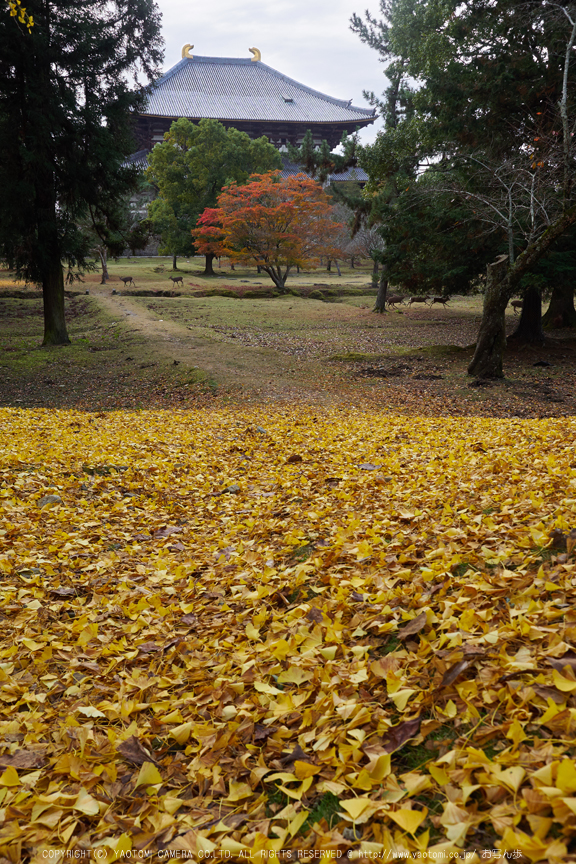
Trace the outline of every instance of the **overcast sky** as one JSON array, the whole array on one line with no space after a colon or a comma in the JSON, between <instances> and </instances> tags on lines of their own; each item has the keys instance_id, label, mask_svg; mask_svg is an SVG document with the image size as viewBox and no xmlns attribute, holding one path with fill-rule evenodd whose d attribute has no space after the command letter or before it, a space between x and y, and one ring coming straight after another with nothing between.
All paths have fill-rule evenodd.
<instances>
[{"instance_id":1,"label":"overcast sky","mask_svg":"<svg viewBox=\"0 0 576 864\"><path fill-rule=\"evenodd\" d=\"M353 13L362 14L367 6L374 15L380 11L377 0L286 0L207 0L199 3L188 0L157 0L163 18L162 27L165 40L165 72L181 59L182 46L187 43L195 45L192 53L202 56L237 57L250 58L249 47L259 48L264 63L303 84L340 99L352 99L355 106L369 108L362 95L363 90L373 91L379 96L387 85L377 53L363 44L349 28L349 19ZM375 124L361 131L361 140L365 143L372 141L381 123L378 119Z\"/></svg>"}]
</instances>

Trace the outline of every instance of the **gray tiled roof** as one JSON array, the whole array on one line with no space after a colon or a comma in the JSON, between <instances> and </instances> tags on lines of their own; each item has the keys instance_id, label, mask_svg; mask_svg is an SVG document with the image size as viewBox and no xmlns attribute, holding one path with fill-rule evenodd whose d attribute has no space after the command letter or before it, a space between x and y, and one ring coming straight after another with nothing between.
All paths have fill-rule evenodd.
<instances>
[{"instance_id":1,"label":"gray tiled roof","mask_svg":"<svg viewBox=\"0 0 576 864\"><path fill-rule=\"evenodd\" d=\"M361 167L351 167L340 173L330 174L328 178L328 185L335 183L347 181L355 181L358 183L364 183L368 182L369 178L366 172ZM304 169L290 160L287 156L283 154L282 161L281 176L284 178L303 172Z\"/></svg>"},{"instance_id":2,"label":"gray tiled roof","mask_svg":"<svg viewBox=\"0 0 576 864\"><path fill-rule=\"evenodd\" d=\"M148 167L148 156L151 151L147 149L143 149L131 155L127 158L123 164L126 167L131 166L135 166L142 171Z\"/></svg>"},{"instance_id":3,"label":"gray tiled roof","mask_svg":"<svg viewBox=\"0 0 576 864\"><path fill-rule=\"evenodd\" d=\"M223 120L265 121L300 123L318 123L357 122L362 125L376 118L373 110L355 107L345 100L338 100L298 83L261 62L247 59L200 57L184 58L155 83L143 115L165 117L212 118Z\"/></svg>"}]
</instances>

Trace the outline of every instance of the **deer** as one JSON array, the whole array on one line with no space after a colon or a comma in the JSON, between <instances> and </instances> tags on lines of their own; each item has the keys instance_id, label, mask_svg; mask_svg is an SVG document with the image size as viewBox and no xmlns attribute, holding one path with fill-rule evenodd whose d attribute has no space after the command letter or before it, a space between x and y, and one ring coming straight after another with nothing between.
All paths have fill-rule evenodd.
<instances>
[{"instance_id":1,"label":"deer","mask_svg":"<svg viewBox=\"0 0 576 864\"><path fill-rule=\"evenodd\" d=\"M169 278L173 283L174 284L181 283L183 286L183 277L181 276L170 276Z\"/></svg>"},{"instance_id":2,"label":"deer","mask_svg":"<svg viewBox=\"0 0 576 864\"><path fill-rule=\"evenodd\" d=\"M451 298L449 297L451 296L434 296L430 305L434 305L436 303L442 304L445 308Z\"/></svg>"},{"instance_id":3,"label":"deer","mask_svg":"<svg viewBox=\"0 0 576 864\"><path fill-rule=\"evenodd\" d=\"M514 310L514 314L518 314L521 309L522 309L523 305L523 301L521 300L514 300L510 303Z\"/></svg>"},{"instance_id":4,"label":"deer","mask_svg":"<svg viewBox=\"0 0 576 864\"><path fill-rule=\"evenodd\" d=\"M394 307L398 304L402 302L404 298L400 295L390 295L387 299L387 305L390 307Z\"/></svg>"},{"instance_id":5,"label":"deer","mask_svg":"<svg viewBox=\"0 0 576 864\"><path fill-rule=\"evenodd\" d=\"M428 305L428 299L430 299L426 296L411 296L409 300L409 304L410 306L414 303L424 303Z\"/></svg>"},{"instance_id":6,"label":"deer","mask_svg":"<svg viewBox=\"0 0 576 864\"><path fill-rule=\"evenodd\" d=\"M122 281L125 287L128 284L132 283L133 286L136 287L132 276L125 276L124 277L120 277L120 281Z\"/></svg>"}]
</instances>

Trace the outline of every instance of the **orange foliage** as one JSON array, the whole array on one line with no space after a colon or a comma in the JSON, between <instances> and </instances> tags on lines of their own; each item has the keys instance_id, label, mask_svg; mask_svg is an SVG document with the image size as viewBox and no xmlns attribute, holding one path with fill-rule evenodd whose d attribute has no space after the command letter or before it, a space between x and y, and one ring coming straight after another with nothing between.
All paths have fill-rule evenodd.
<instances>
[{"instance_id":1,"label":"orange foliage","mask_svg":"<svg viewBox=\"0 0 576 864\"><path fill-rule=\"evenodd\" d=\"M343 226L332 219L332 208L328 198L318 183L302 173L284 178L277 172L252 175L249 182L243 185L233 184L223 190L218 199L218 208L205 211L198 221L197 228L192 232L198 249L201 253L214 252L214 242L218 244L218 254L224 254L234 260L255 264L270 276L276 286L283 290L290 271L296 267L311 268L317 266L319 256L339 257L341 253L333 238Z\"/></svg>"},{"instance_id":2,"label":"orange foliage","mask_svg":"<svg viewBox=\"0 0 576 864\"><path fill-rule=\"evenodd\" d=\"M200 254L207 255L213 254L217 257L221 257L228 254L223 245L224 237L221 223L219 217L219 211L214 208L206 208L197 221L197 228L192 231L197 249Z\"/></svg>"}]
</instances>

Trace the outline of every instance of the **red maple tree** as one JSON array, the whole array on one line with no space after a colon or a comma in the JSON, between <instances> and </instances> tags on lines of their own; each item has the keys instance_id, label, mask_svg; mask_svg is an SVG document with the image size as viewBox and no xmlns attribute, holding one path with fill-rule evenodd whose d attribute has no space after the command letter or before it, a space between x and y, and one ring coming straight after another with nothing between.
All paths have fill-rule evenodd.
<instances>
[{"instance_id":1,"label":"red maple tree","mask_svg":"<svg viewBox=\"0 0 576 864\"><path fill-rule=\"evenodd\" d=\"M252 175L245 185L232 184L223 189L218 199L218 207L204 211L192 233L199 252L227 256L233 260L255 264L268 274L279 290L284 294L286 281L291 270L297 267L316 268L320 256L339 257L343 254L334 240L342 226L333 220L330 201L320 185L303 173L282 178L279 172Z\"/></svg>"},{"instance_id":2,"label":"red maple tree","mask_svg":"<svg viewBox=\"0 0 576 864\"><path fill-rule=\"evenodd\" d=\"M215 257L219 258L229 253L223 247L224 235L219 217L218 210L214 208L206 208L197 221L196 228L192 230L192 234L195 240L197 251L206 256L206 260L205 275L211 276L216 275L213 270L213 262Z\"/></svg>"}]
</instances>

